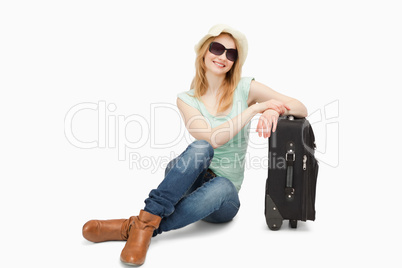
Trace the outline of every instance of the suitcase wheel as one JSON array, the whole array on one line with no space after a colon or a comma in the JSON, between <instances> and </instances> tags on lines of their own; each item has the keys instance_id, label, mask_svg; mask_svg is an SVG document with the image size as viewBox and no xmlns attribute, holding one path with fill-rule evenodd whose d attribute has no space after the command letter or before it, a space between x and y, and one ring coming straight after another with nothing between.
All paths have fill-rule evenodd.
<instances>
[{"instance_id":1,"label":"suitcase wheel","mask_svg":"<svg viewBox=\"0 0 402 268\"><path fill-rule=\"evenodd\" d=\"M297 228L297 220L289 220L289 224L291 228Z\"/></svg>"}]
</instances>

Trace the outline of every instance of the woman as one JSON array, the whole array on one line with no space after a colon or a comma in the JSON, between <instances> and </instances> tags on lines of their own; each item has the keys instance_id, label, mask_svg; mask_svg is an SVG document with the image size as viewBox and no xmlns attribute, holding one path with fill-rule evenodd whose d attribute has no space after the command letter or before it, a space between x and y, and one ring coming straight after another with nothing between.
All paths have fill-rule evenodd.
<instances>
[{"instance_id":1,"label":"woman","mask_svg":"<svg viewBox=\"0 0 402 268\"><path fill-rule=\"evenodd\" d=\"M234 218L240 207L238 192L243 181L245 156L248 140L248 128L250 120L257 114L262 114L257 125L259 136L270 137L271 130L275 131L279 115L291 114L298 117L307 117L306 107L297 100L283 95L260 83L251 78L241 78L241 69L247 55L247 40L243 34L226 25L215 25L209 32L196 46L196 73L191 90L178 95L177 104L189 133L196 139L183 153L169 163L165 172L165 178L157 188L151 191L145 202L145 206L138 216L117 220L93 220L86 223L83 228L83 235L88 241L99 242L114 240L127 240L121 254L121 261L127 264L136 265L143 264L152 237L167 231L180 228L199 220L216 223L228 222Z\"/></svg>"}]
</instances>

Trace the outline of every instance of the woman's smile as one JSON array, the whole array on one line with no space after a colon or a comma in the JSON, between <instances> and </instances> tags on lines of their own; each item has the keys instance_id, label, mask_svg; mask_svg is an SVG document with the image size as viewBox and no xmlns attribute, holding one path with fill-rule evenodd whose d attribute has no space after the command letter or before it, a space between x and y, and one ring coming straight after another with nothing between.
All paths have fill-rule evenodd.
<instances>
[{"instance_id":1,"label":"woman's smile","mask_svg":"<svg viewBox=\"0 0 402 268\"><path fill-rule=\"evenodd\" d=\"M217 61L213 61L215 65L216 65L221 68L224 68L226 65L222 63Z\"/></svg>"}]
</instances>

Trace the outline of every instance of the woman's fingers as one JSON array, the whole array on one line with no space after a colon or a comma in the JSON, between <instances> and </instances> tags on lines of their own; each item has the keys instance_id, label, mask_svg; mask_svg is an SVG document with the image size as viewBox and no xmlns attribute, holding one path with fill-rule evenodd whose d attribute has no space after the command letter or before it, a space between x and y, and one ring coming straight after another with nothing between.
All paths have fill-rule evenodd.
<instances>
[{"instance_id":1,"label":"woman's fingers","mask_svg":"<svg viewBox=\"0 0 402 268\"><path fill-rule=\"evenodd\" d=\"M270 137L271 133L271 129L273 129L273 127L276 129L275 117L269 116L268 117L263 115L261 115L258 122L256 131L258 132L259 137L262 137L266 138Z\"/></svg>"},{"instance_id":2,"label":"woman's fingers","mask_svg":"<svg viewBox=\"0 0 402 268\"><path fill-rule=\"evenodd\" d=\"M273 120L272 123L273 121L272 126L272 132L275 132L277 127L278 119L278 118L273 116Z\"/></svg>"},{"instance_id":3,"label":"woman's fingers","mask_svg":"<svg viewBox=\"0 0 402 268\"><path fill-rule=\"evenodd\" d=\"M268 138L270 136L271 128L271 124L272 124L269 118L266 118L266 126L264 134L264 138Z\"/></svg>"},{"instance_id":4,"label":"woman's fingers","mask_svg":"<svg viewBox=\"0 0 402 268\"><path fill-rule=\"evenodd\" d=\"M260 116L257 126L257 131L260 138L263 134L265 137L265 133L267 128L267 123L268 123L266 118L264 116Z\"/></svg>"},{"instance_id":5,"label":"woman's fingers","mask_svg":"<svg viewBox=\"0 0 402 268\"><path fill-rule=\"evenodd\" d=\"M267 130L264 136L265 138L269 138L271 135L271 129L273 133L274 131L275 133L276 127L276 120L274 115L270 115L269 117L268 115L267 121L268 123Z\"/></svg>"},{"instance_id":6,"label":"woman's fingers","mask_svg":"<svg viewBox=\"0 0 402 268\"><path fill-rule=\"evenodd\" d=\"M257 128L256 130L258 133L260 138L262 136L265 138L269 138L271 135L271 129L273 133L274 132L276 131L278 122L279 114L276 110L271 109L267 110L261 115L257 124Z\"/></svg>"},{"instance_id":7,"label":"woman's fingers","mask_svg":"<svg viewBox=\"0 0 402 268\"><path fill-rule=\"evenodd\" d=\"M258 136L261 137L262 120L261 116L262 117L261 115L259 120L258 118L258 122L257 127L255 131L259 132L258 133Z\"/></svg>"}]
</instances>

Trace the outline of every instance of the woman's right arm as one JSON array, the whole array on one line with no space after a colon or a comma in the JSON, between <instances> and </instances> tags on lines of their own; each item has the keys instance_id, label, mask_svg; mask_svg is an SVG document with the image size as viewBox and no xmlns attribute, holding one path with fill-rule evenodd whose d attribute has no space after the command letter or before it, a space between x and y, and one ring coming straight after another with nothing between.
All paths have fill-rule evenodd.
<instances>
[{"instance_id":1,"label":"woman's right arm","mask_svg":"<svg viewBox=\"0 0 402 268\"><path fill-rule=\"evenodd\" d=\"M268 109L274 109L280 113L285 109L277 104L269 101L255 104L250 106L237 116L214 128L212 128L208 122L200 112L195 108L187 104L179 98L177 100L177 105L183 118L186 128L193 137L198 140L205 140L210 143L213 148L217 148L223 145L233 138L256 114L261 113Z\"/></svg>"}]
</instances>

